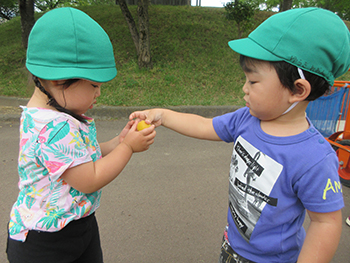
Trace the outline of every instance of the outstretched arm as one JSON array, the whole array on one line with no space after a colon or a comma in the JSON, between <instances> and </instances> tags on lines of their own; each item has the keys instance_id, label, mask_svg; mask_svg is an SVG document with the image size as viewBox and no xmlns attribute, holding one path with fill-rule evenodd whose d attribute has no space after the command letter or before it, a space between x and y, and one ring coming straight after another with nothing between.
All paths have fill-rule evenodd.
<instances>
[{"instance_id":1,"label":"outstretched arm","mask_svg":"<svg viewBox=\"0 0 350 263\"><path fill-rule=\"evenodd\" d=\"M211 118L205 118L201 116L193 114L181 113L166 109L152 109L150 110L133 112L129 117L130 120L137 118L142 119L146 121L146 123L151 123L156 126L162 125L179 133L190 137L209 140L217 141L221 140L216 133L213 126Z\"/></svg>"},{"instance_id":2,"label":"outstretched arm","mask_svg":"<svg viewBox=\"0 0 350 263\"><path fill-rule=\"evenodd\" d=\"M134 152L141 152L147 150L154 140L156 133L153 125L150 127L141 131L136 131L137 122L135 122L123 140L112 150L102 158L94 162L85 163L68 169L62 174L61 178L75 189L84 193L92 193L102 188L116 178L128 163L131 157Z\"/></svg>"},{"instance_id":3,"label":"outstretched arm","mask_svg":"<svg viewBox=\"0 0 350 263\"><path fill-rule=\"evenodd\" d=\"M328 213L318 213L307 211L311 220L310 227L309 225L304 243L297 262L300 263L330 263L335 253L339 243L341 234L342 222L341 210L337 211Z\"/></svg>"}]
</instances>

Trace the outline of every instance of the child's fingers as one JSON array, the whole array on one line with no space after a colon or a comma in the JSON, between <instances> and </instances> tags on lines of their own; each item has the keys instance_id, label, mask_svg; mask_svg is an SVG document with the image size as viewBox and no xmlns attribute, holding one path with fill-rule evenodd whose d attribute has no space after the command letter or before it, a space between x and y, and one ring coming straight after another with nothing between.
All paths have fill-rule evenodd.
<instances>
[{"instance_id":1,"label":"child's fingers","mask_svg":"<svg viewBox=\"0 0 350 263\"><path fill-rule=\"evenodd\" d=\"M137 118L143 120L147 118L147 112L149 111L136 111L132 113L129 116L129 120L132 120Z\"/></svg>"},{"instance_id":2,"label":"child's fingers","mask_svg":"<svg viewBox=\"0 0 350 263\"><path fill-rule=\"evenodd\" d=\"M147 113L145 121L148 124L154 124L156 128L162 124L162 115L163 111L158 109L154 109L156 110L152 110Z\"/></svg>"},{"instance_id":3,"label":"child's fingers","mask_svg":"<svg viewBox=\"0 0 350 263\"><path fill-rule=\"evenodd\" d=\"M137 129L137 127L138 121L132 120L128 123L131 123L132 121L132 124L130 128L131 131L136 131Z\"/></svg>"},{"instance_id":4,"label":"child's fingers","mask_svg":"<svg viewBox=\"0 0 350 263\"><path fill-rule=\"evenodd\" d=\"M149 141L154 139L156 135L155 127L156 126L152 125L151 126L140 131L138 132L142 133L142 134L146 140L149 144L151 144L154 142L150 143L149 142Z\"/></svg>"},{"instance_id":5,"label":"child's fingers","mask_svg":"<svg viewBox=\"0 0 350 263\"><path fill-rule=\"evenodd\" d=\"M155 128L155 125L151 124L153 125L148 126L150 127L144 128L141 130L138 131L143 133L143 135L147 135L153 132Z\"/></svg>"},{"instance_id":6,"label":"child's fingers","mask_svg":"<svg viewBox=\"0 0 350 263\"><path fill-rule=\"evenodd\" d=\"M156 135L156 131L154 129L150 134L146 135L145 136L145 137L147 141L147 145L150 145L154 143L154 140Z\"/></svg>"},{"instance_id":7,"label":"child's fingers","mask_svg":"<svg viewBox=\"0 0 350 263\"><path fill-rule=\"evenodd\" d=\"M134 112L129 115L129 120L132 120L137 118L138 114L138 112Z\"/></svg>"},{"instance_id":8,"label":"child's fingers","mask_svg":"<svg viewBox=\"0 0 350 263\"><path fill-rule=\"evenodd\" d=\"M134 125L135 121L136 120L130 120L127 124L127 126L129 129Z\"/></svg>"}]
</instances>

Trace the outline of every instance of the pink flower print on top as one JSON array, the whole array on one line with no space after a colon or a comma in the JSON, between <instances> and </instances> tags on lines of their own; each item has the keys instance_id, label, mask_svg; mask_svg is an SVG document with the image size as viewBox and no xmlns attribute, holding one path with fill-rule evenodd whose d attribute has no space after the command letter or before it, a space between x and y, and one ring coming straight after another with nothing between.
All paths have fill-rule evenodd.
<instances>
[{"instance_id":1,"label":"pink flower print on top","mask_svg":"<svg viewBox=\"0 0 350 263\"><path fill-rule=\"evenodd\" d=\"M40 136L46 133L47 131L47 126L44 126L42 130L40 132L38 136L38 140L40 143L44 143L46 142L46 138L44 136Z\"/></svg>"},{"instance_id":2,"label":"pink flower print on top","mask_svg":"<svg viewBox=\"0 0 350 263\"><path fill-rule=\"evenodd\" d=\"M27 138L23 138L25 139L21 139L20 144L20 148L22 148L26 143L29 139Z\"/></svg>"},{"instance_id":3,"label":"pink flower print on top","mask_svg":"<svg viewBox=\"0 0 350 263\"><path fill-rule=\"evenodd\" d=\"M53 161L45 161L45 165L47 168L50 174L52 174L58 171L62 166L66 166L66 164L64 163Z\"/></svg>"},{"instance_id":4,"label":"pink flower print on top","mask_svg":"<svg viewBox=\"0 0 350 263\"><path fill-rule=\"evenodd\" d=\"M47 127L46 124L40 132L40 134L44 134L47 130Z\"/></svg>"},{"instance_id":5,"label":"pink flower print on top","mask_svg":"<svg viewBox=\"0 0 350 263\"><path fill-rule=\"evenodd\" d=\"M46 138L42 136L38 136L38 141L41 143L45 143L46 142Z\"/></svg>"}]
</instances>

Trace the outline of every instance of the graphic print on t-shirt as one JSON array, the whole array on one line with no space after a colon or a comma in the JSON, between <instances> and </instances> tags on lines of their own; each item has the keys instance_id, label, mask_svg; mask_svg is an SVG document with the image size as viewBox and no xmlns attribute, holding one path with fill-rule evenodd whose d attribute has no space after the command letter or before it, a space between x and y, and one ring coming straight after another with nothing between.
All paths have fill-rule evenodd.
<instances>
[{"instance_id":1,"label":"graphic print on t-shirt","mask_svg":"<svg viewBox=\"0 0 350 263\"><path fill-rule=\"evenodd\" d=\"M240 136L239 136L235 142L231 160L230 168L229 205L232 216L237 228L242 236L249 242L252 233L263 209L266 205L277 206L278 199L270 196L271 191L283 168L282 165L260 151Z\"/></svg>"}]
</instances>

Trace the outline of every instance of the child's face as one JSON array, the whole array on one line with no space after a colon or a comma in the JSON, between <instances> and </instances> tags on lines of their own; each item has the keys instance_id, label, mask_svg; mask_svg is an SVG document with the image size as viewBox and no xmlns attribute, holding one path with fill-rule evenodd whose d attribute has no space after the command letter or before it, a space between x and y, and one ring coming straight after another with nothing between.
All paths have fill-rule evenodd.
<instances>
[{"instance_id":1,"label":"child's face","mask_svg":"<svg viewBox=\"0 0 350 263\"><path fill-rule=\"evenodd\" d=\"M94 82L87 80L79 80L71 85L67 88L65 88L63 92L58 92L55 98L60 105L69 110L79 115L86 113L87 109L92 109L94 104L96 103L96 98L100 96L100 88L103 83Z\"/></svg>"},{"instance_id":2,"label":"child's face","mask_svg":"<svg viewBox=\"0 0 350 263\"><path fill-rule=\"evenodd\" d=\"M281 116L286 109L290 106L289 100L292 94L289 89L283 87L274 68L268 62L260 61L257 63L248 67L245 71L246 81L243 87L243 90L245 94L244 99L246 102L246 106L250 108L250 113L261 120L273 120Z\"/></svg>"}]
</instances>

